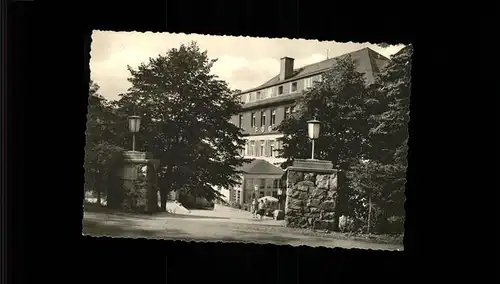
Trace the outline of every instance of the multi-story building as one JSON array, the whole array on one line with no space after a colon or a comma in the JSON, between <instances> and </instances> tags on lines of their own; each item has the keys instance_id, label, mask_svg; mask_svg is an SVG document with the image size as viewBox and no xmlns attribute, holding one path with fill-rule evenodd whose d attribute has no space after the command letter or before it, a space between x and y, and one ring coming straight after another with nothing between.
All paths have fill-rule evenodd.
<instances>
[{"instance_id":1,"label":"multi-story building","mask_svg":"<svg viewBox=\"0 0 500 284\"><path fill-rule=\"evenodd\" d=\"M314 82L322 80L322 74L333 68L339 58L351 56L357 67L357 72L364 73L367 84L373 83L376 75L389 59L369 48L364 48L353 52L295 69L293 58L287 57L281 58L280 67L280 73L263 84L249 90L244 91L239 94L244 109L240 114L233 117L231 121L242 129L246 143L241 155L247 158L262 160L261 164L269 164L266 168L273 177L269 180L275 180L277 172L282 170L278 167L285 159L277 157L277 150L283 147L278 139L283 135L274 128L294 113L296 100L314 86ZM227 201L242 203L247 202L251 192L260 195L270 192L263 190L256 190L257 181L248 176L238 189L229 189L231 197L236 196L231 190L239 192L239 199L231 198ZM267 187L274 182L265 180L259 177L258 185L270 190L271 195L275 195L279 186Z\"/></svg>"}]
</instances>

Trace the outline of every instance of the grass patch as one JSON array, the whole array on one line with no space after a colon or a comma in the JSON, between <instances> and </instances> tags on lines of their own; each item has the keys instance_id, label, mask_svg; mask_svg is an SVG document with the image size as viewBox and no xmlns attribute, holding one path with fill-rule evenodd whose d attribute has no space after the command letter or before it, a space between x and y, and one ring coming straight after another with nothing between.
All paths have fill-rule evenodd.
<instances>
[{"instance_id":1,"label":"grass patch","mask_svg":"<svg viewBox=\"0 0 500 284\"><path fill-rule=\"evenodd\" d=\"M104 214L121 216L140 217L144 218L145 217L166 217L173 218L196 219L231 219L227 217L218 217L202 216L186 214L177 214L165 212L159 212L151 214L138 214L132 213L122 212L118 210L113 210L103 205L100 205L96 203L84 202L84 212L100 213L104 213Z\"/></svg>"},{"instance_id":2,"label":"grass patch","mask_svg":"<svg viewBox=\"0 0 500 284\"><path fill-rule=\"evenodd\" d=\"M93 220L89 220L83 219L83 233L94 236L110 236L117 237L115 236L126 237L152 237L156 234L154 231L138 229L127 227L126 228L121 226L108 224Z\"/></svg>"},{"instance_id":3,"label":"grass patch","mask_svg":"<svg viewBox=\"0 0 500 284\"><path fill-rule=\"evenodd\" d=\"M385 235L365 234L353 233L345 232L347 233L337 232L327 232L309 231L314 234L318 234L324 237L331 237L336 239L360 241L374 243L384 244L403 245L403 240L404 234L396 235Z\"/></svg>"},{"instance_id":4,"label":"grass patch","mask_svg":"<svg viewBox=\"0 0 500 284\"><path fill-rule=\"evenodd\" d=\"M104 222L96 220L89 220L83 219L83 233L95 237L100 237L104 236L111 237L123 237L144 238L167 239L188 239L191 237L183 231L179 229L175 229L171 228L164 230L150 230L142 229L128 225L125 223L119 225L115 224L111 224ZM167 233L168 237L164 235Z\"/></svg>"},{"instance_id":5,"label":"grass patch","mask_svg":"<svg viewBox=\"0 0 500 284\"><path fill-rule=\"evenodd\" d=\"M365 234L346 232L337 232L318 230L314 230L306 228L299 228L275 226L264 224L260 225L256 228L257 230L270 231L274 230L273 227L277 230L283 230L293 234L294 233L299 233L308 236L318 237L325 238L331 238L341 240L350 240L366 242L373 243L386 244L399 245L403 245L403 234L393 235L386 235Z\"/></svg>"},{"instance_id":6,"label":"grass patch","mask_svg":"<svg viewBox=\"0 0 500 284\"><path fill-rule=\"evenodd\" d=\"M119 213L118 211L110 209L107 206L98 204L99 203L93 203L86 201L83 202L84 211L86 212L105 213Z\"/></svg>"}]
</instances>

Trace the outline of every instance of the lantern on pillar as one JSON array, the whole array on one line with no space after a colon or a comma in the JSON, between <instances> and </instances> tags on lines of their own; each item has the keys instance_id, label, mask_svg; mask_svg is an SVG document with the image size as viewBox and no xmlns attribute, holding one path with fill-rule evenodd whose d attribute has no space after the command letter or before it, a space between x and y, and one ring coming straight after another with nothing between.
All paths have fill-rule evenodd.
<instances>
[{"instance_id":1,"label":"lantern on pillar","mask_svg":"<svg viewBox=\"0 0 500 284\"><path fill-rule=\"evenodd\" d=\"M133 115L135 116L130 116L128 117L129 125L129 129L133 136L132 147L132 151L135 151L135 133L139 132L141 119L139 116Z\"/></svg>"},{"instance_id":2,"label":"lantern on pillar","mask_svg":"<svg viewBox=\"0 0 500 284\"><path fill-rule=\"evenodd\" d=\"M319 138L320 130L320 121L314 119L308 121L308 135L312 142L312 152L311 159L314 160L314 152L315 140Z\"/></svg>"}]
</instances>

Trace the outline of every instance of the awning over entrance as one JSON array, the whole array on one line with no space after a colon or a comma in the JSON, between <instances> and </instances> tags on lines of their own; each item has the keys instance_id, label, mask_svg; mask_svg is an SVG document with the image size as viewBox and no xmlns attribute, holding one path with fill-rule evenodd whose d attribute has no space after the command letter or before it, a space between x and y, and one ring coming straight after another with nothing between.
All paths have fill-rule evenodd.
<instances>
[{"instance_id":1,"label":"awning over entrance","mask_svg":"<svg viewBox=\"0 0 500 284\"><path fill-rule=\"evenodd\" d=\"M242 166L238 168L238 170L244 172L245 174L260 175L279 175L279 176L283 175L284 171L280 168L264 160L260 159L254 159L254 160L248 163L243 164Z\"/></svg>"}]
</instances>

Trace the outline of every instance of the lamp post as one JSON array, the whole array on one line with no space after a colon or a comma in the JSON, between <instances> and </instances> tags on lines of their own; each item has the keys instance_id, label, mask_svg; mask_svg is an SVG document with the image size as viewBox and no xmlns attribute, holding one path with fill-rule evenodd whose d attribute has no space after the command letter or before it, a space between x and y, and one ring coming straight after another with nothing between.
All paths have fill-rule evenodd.
<instances>
[{"instance_id":1,"label":"lamp post","mask_svg":"<svg viewBox=\"0 0 500 284\"><path fill-rule=\"evenodd\" d=\"M135 133L139 132L141 119L139 116L133 115L135 116L130 116L128 117L129 123L129 129L132 133L133 137L132 138L132 151L135 152Z\"/></svg>"},{"instance_id":2,"label":"lamp post","mask_svg":"<svg viewBox=\"0 0 500 284\"><path fill-rule=\"evenodd\" d=\"M315 142L316 139L318 139L320 131L320 121L319 121L314 118L313 120L310 120L306 123L308 123L308 135L309 137L312 141L312 153L311 160L314 160Z\"/></svg>"}]
</instances>

